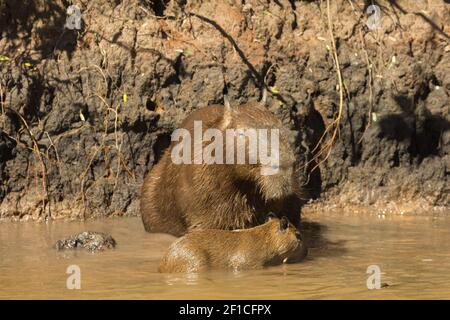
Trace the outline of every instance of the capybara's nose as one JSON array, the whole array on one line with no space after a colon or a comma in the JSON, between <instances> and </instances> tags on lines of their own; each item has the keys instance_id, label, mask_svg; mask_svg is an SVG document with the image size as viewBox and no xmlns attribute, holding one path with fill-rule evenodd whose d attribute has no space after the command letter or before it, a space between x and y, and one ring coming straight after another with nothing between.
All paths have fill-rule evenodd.
<instances>
[{"instance_id":1,"label":"capybara's nose","mask_svg":"<svg viewBox=\"0 0 450 320\"><path fill-rule=\"evenodd\" d=\"M296 236L299 241L303 241L303 239L302 234L298 231L297 230L295 234Z\"/></svg>"}]
</instances>

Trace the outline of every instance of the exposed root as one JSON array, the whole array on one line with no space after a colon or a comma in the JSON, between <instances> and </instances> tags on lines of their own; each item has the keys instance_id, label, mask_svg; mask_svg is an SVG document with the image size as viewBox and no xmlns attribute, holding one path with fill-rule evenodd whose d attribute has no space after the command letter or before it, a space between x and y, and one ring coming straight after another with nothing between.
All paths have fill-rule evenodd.
<instances>
[{"instance_id":1,"label":"exposed root","mask_svg":"<svg viewBox=\"0 0 450 320\"><path fill-rule=\"evenodd\" d=\"M334 143L339 134L343 114L344 102L344 84L340 65L338 56L333 28L333 24L330 12L330 1L326 1L327 8L327 12L328 30L331 44L330 51L331 51L335 66L339 89L339 104L338 113L336 117L325 129L318 142L311 152L315 155L301 167L297 171L307 166L313 162L317 162L309 172L307 180L304 185L308 184L310 179L311 173L313 172L329 158ZM322 143L329 131L332 131L331 137L328 140L323 146ZM325 153L326 155L322 157Z\"/></svg>"},{"instance_id":2,"label":"exposed root","mask_svg":"<svg viewBox=\"0 0 450 320\"><path fill-rule=\"evenodd\" d=\"M47 168L41 153L36 139L34 135L28 125L26 121L19 112L11 108L7 107L9 111L10 110L16 114L21 121L23 125L31 139L33 143L33 150L35 154L36 154L41 166L42 181L42 185L44 192L44 196L42 202L42 211L44 214L47 210L46 209L48 206L48 213L45 219L51 219L52 217L51 211L50 200L48 189L48 181Z\"/></svg>"},{"instance_id":3,"label":"exposed root","mask_svg":"<svg viewBox=\"0 0 450 320\"><path fill-rule=\"evenodd\" d=\"M116 107L112 107L107 101L107 99L98 88L96 92L88 96L87 99L94 97L99 99L106 108L107 113L112 112L114 115L114 133L115 141L114 148L116 149L118 157L117 162L117 166L115 174L114 190L117 186L118 182L122 167L123 167L129 176L135 179L135 175L131 171L126 164L122 153L123 135L119 138L119 110L121 103L117 103ZM87 166L81 175L80 192L81 198L83 205L83 218L86 219L86 190L85 186L86 182L86 178L89 171L96 156L98 155L99 151L105 149L106 145L106 138L109 129L108 124L108 119L105 117L105 127L100 146L96 148L89 160ZM106 93L108 86L108 79L112 79L111 75L106 71L107 75L100 66L93 64L87 67L83 68L77 71L80 73L85 70L94 69L100 73L104 81L105 91ZM124 104L126 93L121 90L113 83L113 85L121 95ZM104 55L104 62L106 65L106 56ZM105 154L108 151L104 150Z\"/></svg>"}]
</instances>

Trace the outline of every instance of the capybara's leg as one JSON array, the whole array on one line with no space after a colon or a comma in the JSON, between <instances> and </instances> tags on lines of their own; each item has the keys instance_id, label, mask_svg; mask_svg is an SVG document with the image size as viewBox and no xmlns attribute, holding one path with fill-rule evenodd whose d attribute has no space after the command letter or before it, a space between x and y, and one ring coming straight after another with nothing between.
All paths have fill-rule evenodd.
<instances>
[{"instance_id":1,"label":"capybara's leg","mask_svg":"<svg viewBox=\"0 0 450 320\"><path fill-rule=\"evenodd\" d=\"M186 233L187 229L179 211L173 198L170 193L171 190L160 190L159 181L150 174L145 179L141 194L140 211L145 230L148 232L157 233L168 233L176 236L180 236Z\"/></svg>"},{"instance_id":2,"label":"capybara's leg","mask_svg":"<svg viewBox=\"0 0 450 320\"><path fill-rule=\"evenodd\" d=\"M144 227L147 232L156 233L167 233L171 234L175 236L181 236L185 234L187 230L185 225L181 219L178 219L176 214L168 214L157 207L155 207L150 204L142 203L141 206L141 214Z\"/></svg>"}]
</instances>

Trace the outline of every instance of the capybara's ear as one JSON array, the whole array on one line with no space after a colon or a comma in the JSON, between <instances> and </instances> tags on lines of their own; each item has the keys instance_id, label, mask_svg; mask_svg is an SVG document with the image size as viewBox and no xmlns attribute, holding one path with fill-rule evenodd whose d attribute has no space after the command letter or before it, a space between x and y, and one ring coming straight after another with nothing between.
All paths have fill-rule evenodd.
<instances>
[{"instance_id":1,"label":"capybara's ear","mask_svg":"<svg viewBox=\"0 0 450 320\"><path fill-rule=\"evenodd\" d=\"M267 214L266 218L266 222L267 222L273 219L277 219L278 218L275 213L271 212Z\"/></svg>"},{"instance_id":2,"label":"capybara's ear","mask_svg":"<svg viewBox=\"0 0 450 320\"><path fill-rule=\"evenodd\" d=\"M284 216L280 219L280 230L284 231L284 230L288 229L289 225L289 223L288 219Z\"/></svg>"}]
</instances>

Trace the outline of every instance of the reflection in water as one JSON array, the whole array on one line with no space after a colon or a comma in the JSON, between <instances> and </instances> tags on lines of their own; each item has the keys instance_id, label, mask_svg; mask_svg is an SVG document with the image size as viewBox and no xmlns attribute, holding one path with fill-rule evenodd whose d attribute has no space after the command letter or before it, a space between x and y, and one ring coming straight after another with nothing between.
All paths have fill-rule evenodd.
<instances>
[{"instance_id":1,"label":"reflection in water","mask_svg":"<svg viewBox=\"0 0 450 320\"><path fill-rule=\"evenodd\" d=\"M163 274L163 276L164 280L167 285L176 285L182 283L180 284L191 285L197 285L199 280L199 274L193 273L191 274Z\"/></svg>"},{"instance_id":2,"label":"reflection in water","mask_svg":"<svg viewBox=\"0 0 450 320\"><path fill-rule=\"evenodd\" d=\"M201 274L158 274L157 269L160 258L175 237L162 234L149 234L144 231L139 218L106 219L86 222L20 223L0 222L0 298L51 298L74 299L88 298L171 299L237 299L241 298L268 299L318 299L341 298L347 299L450 298L450 244L449 240L450 216L387 216L380 220L377 216L340 214L328 215L310 215L303 225L306 240L310 248L309 257L302 263L284 265L260 270L237 272L213 271ZM116 249L99 253L91 253L80 250L58 252L52 247L56 240L84 230L91 230L109 233L119 242ZM367 267L371 265L378 265L381 270L381 281L390 285L379 290L367 290ZM81 272L81 290L66 289L67 268L71 265L79 265Z\"/></svg>"},{"instance_id":3,"label":"reflection in water","mask_svg":"<svg viewBox=\"0 0 450 320\"><path fill-rule=\"evenodd\" d=\"M345 246L346 240L341 239L337 241L333 241L325 237L324 235L327 229L327 226L314 221L302 221L301 229L304 235L307 247L311 250L322 249L321 252L327 255L336 255L336 256L344 254L347 250ZM314 259L315 255L309 257L309 259Z\"/></svg>"}]
</instances>

